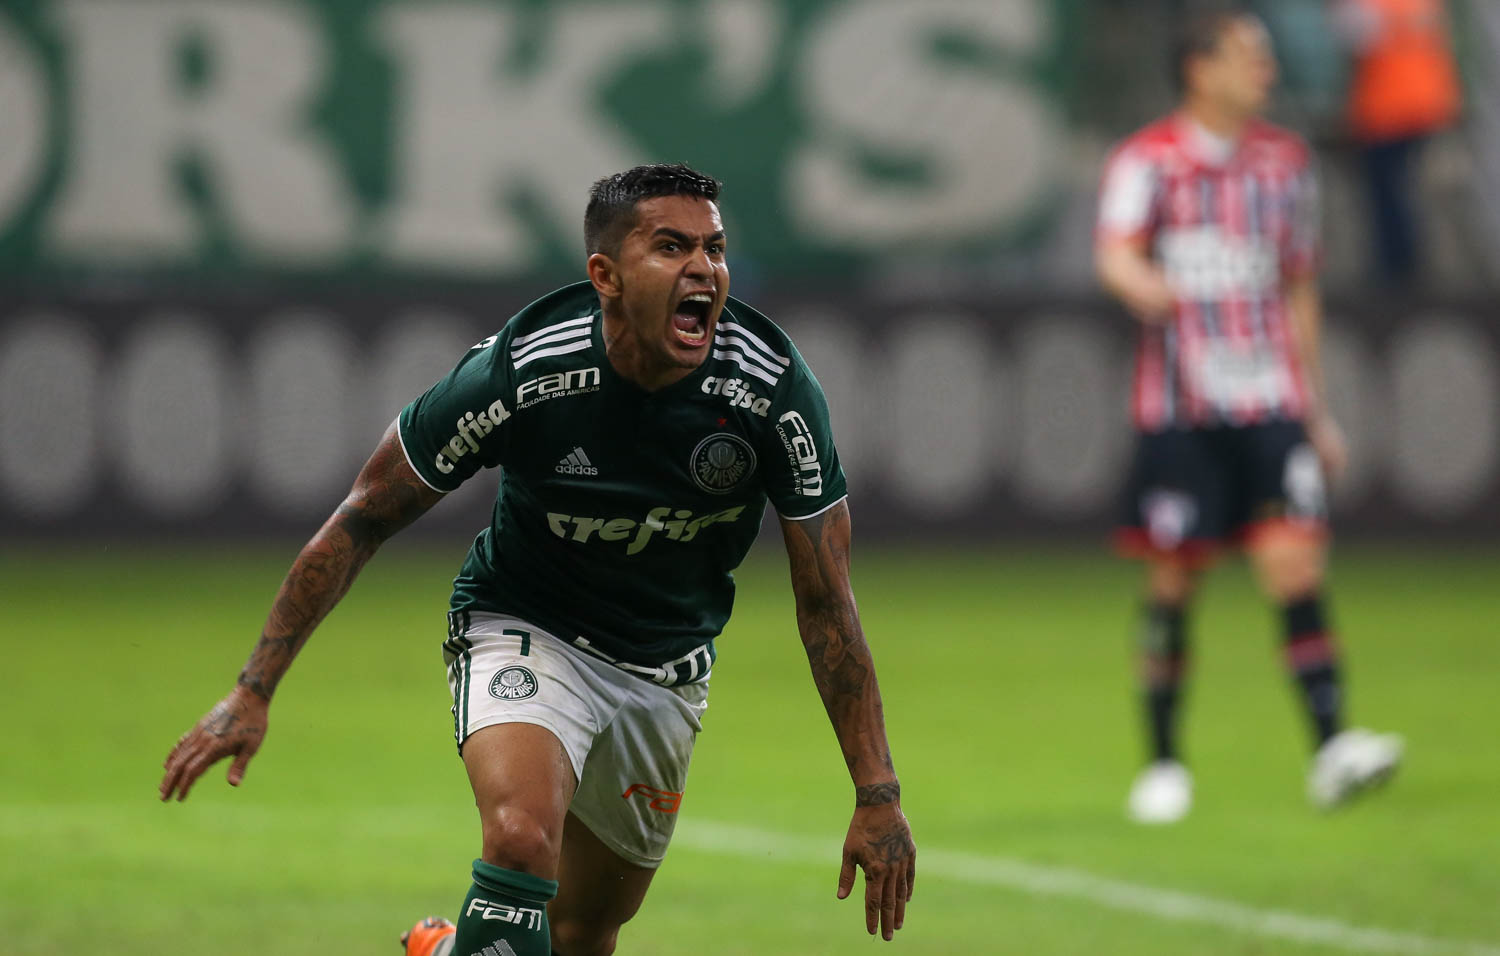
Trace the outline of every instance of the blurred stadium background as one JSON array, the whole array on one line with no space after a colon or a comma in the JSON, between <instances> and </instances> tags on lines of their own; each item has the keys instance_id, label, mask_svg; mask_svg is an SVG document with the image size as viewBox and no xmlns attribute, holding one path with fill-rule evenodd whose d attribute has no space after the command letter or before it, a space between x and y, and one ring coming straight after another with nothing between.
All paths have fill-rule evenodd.
<instances>
[{"instance_id":1,"label":"blurred stadium background","mask_svg":"<svg viewBox=\"0 0 1500 956\"><path fill-rule=\"evenodd\" d=\"M1418 177L1426 262L1418 284L1392 291L1373 274L1357 159L1340 117L1348 61L1323 0L1260 0L1285 71L1275 115L1317 146L1324 191L1331 393L1354 453L1334 501L1341 543L1332 594L1352 652L1356 718L1409 735L1414 759L1391 793L1327 822L1300 803L1301 740L1274 660L1270 619L1234 568L1204 601L1203 672L1189 744L1201 765L1203 810L1172 833L1132 831L1119 811L1136 753L1127 661L1136 579L1104 549L1130 446L1124 402L1132 327L1094 288L1089 254L1096 179L1109 144L1170 107L1166 37L1187 4L1168 0L444 0L7 0L0 8L0 629L14 687L0 698L0 953L375 952L422 911L450 908L473 837L461 770L446 748L444 692L436 662L447 583L494 490L477 479L392 545L314 642L279 698L271 742L236 795L212 773L186 808L150 807L156 764L174 738L229 685L294 549L330 511L395 411L531 298L581 275L581 210L591 180L637 162L684 160L723 178L735 292L787 326L827 388L853 495L863 600L920 846L935 859L898 945L911 952L1496 952L1500 944L1500 763L1495 752L1500 485L1500 3L1450 3L1466 90L1465 120L1427 148ZM831 905L847 787L796 646L774 539L747 569L684 819L685 836L621 953L841 952L860 943L853 904ZM1129 896L1157 889L1205 895L1193 905ZM822 841L829 864L812 866L794 848Z\"/></svg>"}]
</instances>

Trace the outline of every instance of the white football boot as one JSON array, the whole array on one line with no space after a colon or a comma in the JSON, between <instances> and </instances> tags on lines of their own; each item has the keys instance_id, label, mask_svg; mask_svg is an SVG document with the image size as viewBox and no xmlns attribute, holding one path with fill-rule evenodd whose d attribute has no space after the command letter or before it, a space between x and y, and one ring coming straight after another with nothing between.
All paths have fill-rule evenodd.
<instances>
[{"instance_id":1,"label":"white football boot","mask_svg":"<svg viewBox=\"0 0 1500 956\"><path fill-rule=\"evenodd\" d=\"M1328 810L1341 805L1360 793L1384 782L1396 771L1402 757L1404 742L1400 736L1392 734L1378 734L1365 729L1351 728L1332 737L1316 752L1309 770L1307 782L1308 799L1319 809Z\"/></svg>"},{"instance_id":2,"label":"white football boot","mask_svg":"<svg viewBox=\"0 0 1500 956\"><path fill-rule=\"evenodd\" d=\"M1145 767L1136 778L1129 795L1127 807L1128 816L1135 822L1145 824L1170 824L1181 820L1190 810L1192 802L1192 775L1183 764L1174 760L1158 760Z\"/></svg>"}]
</instances>

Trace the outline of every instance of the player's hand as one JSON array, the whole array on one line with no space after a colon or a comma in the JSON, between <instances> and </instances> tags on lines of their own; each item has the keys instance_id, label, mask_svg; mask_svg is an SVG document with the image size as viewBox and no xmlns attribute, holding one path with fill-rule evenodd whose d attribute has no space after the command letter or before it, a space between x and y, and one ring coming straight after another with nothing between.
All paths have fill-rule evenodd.
<instances>
[{"instance_id":1,"label":"player's hand","mask_svg":"<svg viewBox=\"0 0 1500 956\"><path fill-rule=\"evenodd\" d=\"M1145 269L1135 276L1130 284L1120 289L1123 305L1143 324L1156 326L1165 325L1172 317L1175 300L1174 293L1164 277L1156 269Z\"/></svg>"},{"instance_id":2,"label":"player's hand","mask_svg":"<svg viewBox=\"0 0 1500 956\"><path fill-rule=\"evenodd\" d=\"M1343 473L1347 465L1348 457L1347 443L1342 430L1327 412L1321 412L1309 417L1306 424L1308 438L1318 456L1326 478L1330 483L1336 481Z\"/></svg>"},{"instance_id":3,"label":"player's hand","mask_svg":"<svg viewBox=\"0 0 1500 956\"><path fill-rule=\"evenodd\" d=\"M1158 326L1166 324L1172 318L1176 296L1161 267L1151 259L1150 253L1143 242L1125 239L1106 240L1099 249L1096 264L1098 274L1106 290L1116 297L1133 316L1145 325Z\"/></svg>"},{"instance_id":4,"label":"player's hand","mask_svg":"<svg viewBox=\"0 0 1500 956\"><path fill-rule=\"evenodd\" d=\"M843 849L843 860L838 884L837 899L846 899L853 889L856 865L865 872L865 921L868 934L875 935L878 925L884 939L889 941L904 922L905 909L914 889L916 851L908 823L897 802L877 806L856 808Z\"/></svg>"},{"instance_id":5,"label":"player's hand","mask_svg":"<svg viewBox=\"0 0 1500 956\"><path fill-rule=\"evenodd\" d=\"M187 733L181 737L164 762L165 772L159 788L160 799L167 802L176 792L178 801L185 799L196 780L211 766L225 757L235 756L226 777L231 785L238 786L243 779L248 763L261 746L266 732L269 702L242 686L236 686L235 690L217 704Z\"/></svg>"}]
</instances>

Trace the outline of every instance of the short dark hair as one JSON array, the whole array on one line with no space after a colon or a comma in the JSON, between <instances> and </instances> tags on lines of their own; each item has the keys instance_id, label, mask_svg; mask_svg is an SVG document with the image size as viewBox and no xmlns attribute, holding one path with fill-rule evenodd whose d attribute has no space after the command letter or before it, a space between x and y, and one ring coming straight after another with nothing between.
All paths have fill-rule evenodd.
<instances>
[{"instance_id":1,"label":"short dark hair","mask_svg":"<svg viewBox=\"0 0 1500 956\"><path fill-rule=\"evenodd\" d=\"M1180 95L1186 93L1188 88L1188 68L1191 60L1214 55L1227 30L1239 21L1254 18L1254 14L1246 8L1221 4L1214 8L1200 9L1186 16L1178 25L1173 36L1170 59L1171 78L1174 90Z\"/></svg>"},{"instance_id":2,"label":"short dark hair","mask_svg":"<svg viewBox=\"0 0 1500 956\"><path fill-rule=\"evenodd\" d=\"M682 163L641 165L601 179L592 185L584 219L585 248L588 255L600 252L615 256L624 237L634 225L636 204L644 200L667 196L690 196L716 202L723 186L719 181Z\"/></svg>"}]
</instances>

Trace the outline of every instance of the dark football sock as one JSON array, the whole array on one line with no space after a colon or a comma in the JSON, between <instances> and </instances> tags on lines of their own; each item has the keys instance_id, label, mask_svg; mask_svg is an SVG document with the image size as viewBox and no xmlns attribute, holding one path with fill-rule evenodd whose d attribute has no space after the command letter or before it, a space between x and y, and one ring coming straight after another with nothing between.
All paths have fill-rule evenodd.
<instances>
[{"instance_id":1,"label":"dark football sock","mask_svg":"<svg viewBox=\"0 0 1500 956\"><path fill-rule=\"evenodd\" d=\"M1146 606L1141 639L1142 688L1152 760L1177 760L1176 733L1177 710L1186 664L1186 634L1184 609L1180 606L1154 602Z\"/></svg>"},{"instance_id":2,"label":"dark football sock","mask_svg":"<svg viewBox=\"0 0 1500 956\"><path fill-rule=\"evenodd\" d=\"M557 894L558 882L488 864L481 859L473 862L473 885L460 913L452 956L551 956L550 935L546 913L547 903Z\"/></svg>"},{"instance_id":3,"label":"dark football sock","mask_svg":"<svg viewBox=\"0 0 1500 956\"><path fill-rule=\"evenodd\" d=\"M1341 730L1342 697L1336 647L1331 633L1326 625L1320 595L1314 593L1288 603L1283 608L1285 645L1287 664L1301 688L1316 744L1320 746Z\"/></svg>"}]
</instances>

